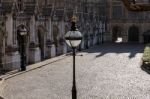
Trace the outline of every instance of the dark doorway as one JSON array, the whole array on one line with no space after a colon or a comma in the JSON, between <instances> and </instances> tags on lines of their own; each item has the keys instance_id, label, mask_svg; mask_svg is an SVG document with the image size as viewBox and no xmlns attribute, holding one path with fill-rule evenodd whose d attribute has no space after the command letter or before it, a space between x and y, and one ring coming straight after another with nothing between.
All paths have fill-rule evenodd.
<instances>
[{"instance_id":1,"label":"dark doorway","mask_svg":"<svg viewBox=\"0 0 150 99\"><path fill-rule=\"evenodd\" d=\"M147 31L143 33L143 36L144 44L150 43L150 30L147 30Z\"/></svg>"},{"instance_id":2,"label":"dark doorway","mask_svg":"<svg viewBox=\"0 0 150 99\"><path fill-rule=\"evenodd\" d=\"M39 26L38 29L38 36L39 46L41 53L41 60L44 60L45 58L44 49L45 45L45 41L44 37L46 33L46 31L44 27L43 26Z\"/></svg>"},{"instance_id":3,"label":"dark doorway","mask_svg":"<svg viewBox=\"0 0 150 99\"><path fill-rule=\"evenodd\" d=\"M129 28L128 35L128 41L131 42L139 42L139 31L138 27L134 26L133 26Z\"/></svg>"},{"instance_id":4,"label":"dark doorway","mask_svg":"<svg viewBox=\"0 0 150 99\"><path fill-rule=\"evenodd\" d=\"M119 26L115 26L114 28L113 26L112 35L112 41L115 42L122 42L122 33L121 35L122 30Z\"/></svg>"}]
</instances>

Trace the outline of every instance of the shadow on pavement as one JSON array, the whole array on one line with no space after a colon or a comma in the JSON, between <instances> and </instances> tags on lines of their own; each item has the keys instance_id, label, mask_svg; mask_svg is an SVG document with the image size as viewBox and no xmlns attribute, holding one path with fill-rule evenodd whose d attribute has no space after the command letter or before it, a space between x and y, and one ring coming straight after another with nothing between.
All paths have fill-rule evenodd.
<instances>
[{"instance_id":1,"label":"shadow on pavement","mask_svg":"<svg viewBox=\"0 0 150 99\"><path fill-rule=\"evenodd\" d=\"M100 54L95 57L97 58L103 56L109 53L114 53L118 54L123 53L129 53L129 58L131 58L135 57L137 53L143 53L144 48L144 44L134 43L104 43L106 44L99 45L99 47L97 47L97 46L92 48L88 50L83 51L89 53L98 53Z\"/></svg>"},{"instance_id":2,"label":"shadow on pavement","mask_svg":"<svg viewBox=\"0 0 150 99\"><path fill-rule=\"evenodd\" d=\"M0 99L4 99L4 98L0 96Z\"/></svg>"}]
</instances>

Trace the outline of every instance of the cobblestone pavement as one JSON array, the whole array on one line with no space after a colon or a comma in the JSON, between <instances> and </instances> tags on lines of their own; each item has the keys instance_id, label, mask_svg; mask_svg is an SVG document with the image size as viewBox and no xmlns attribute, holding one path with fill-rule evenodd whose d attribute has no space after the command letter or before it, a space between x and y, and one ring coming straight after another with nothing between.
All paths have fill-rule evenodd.
<instances>
[{"instance_id":1,"label":"cobblestone pavement","mask_svg":"<svg viewBox=\"0 0 150 99\"><path fill-rule=\"evenodd\" d=\"M77 91L78 99L150 99L150 75L145 72L141 70L140 66L141 62L142 53L144 46L136 44L104 44L85 51L86 52L78 53L84 56L76 56L76 67ZM21 75L16 76L5 81L5 87L3 93L3 97L6 99L71 99L72 79L72 57L67 57L67 58L38 69L26 73Z\"/></svg>"}]
</instances>

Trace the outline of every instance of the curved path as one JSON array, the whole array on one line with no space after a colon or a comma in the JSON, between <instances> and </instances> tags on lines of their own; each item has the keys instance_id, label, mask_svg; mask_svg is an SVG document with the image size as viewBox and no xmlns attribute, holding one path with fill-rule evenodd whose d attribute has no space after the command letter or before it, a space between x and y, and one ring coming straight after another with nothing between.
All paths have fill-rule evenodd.
<instances>
[{"instance_id":1,"label":"curved path","mask_svg":"<svg viewBox=\"0 0 150 99\"><path fill-rule=\"evenodd\" d=\"M105 44L97 46L78 54L83 54L83 56L77 56L76 61L76 70L77 68L76 75L77 83L78 99L150 99L150 75L143 71L142 71L140 67L141 63L141 59L144 46L139 44ZM16 76L5 81L5 87L3 93L4 99L71 99L72 77L72 57L68 57L64 59L48 65L44 67Z\"/></svg>"}]
</instances>

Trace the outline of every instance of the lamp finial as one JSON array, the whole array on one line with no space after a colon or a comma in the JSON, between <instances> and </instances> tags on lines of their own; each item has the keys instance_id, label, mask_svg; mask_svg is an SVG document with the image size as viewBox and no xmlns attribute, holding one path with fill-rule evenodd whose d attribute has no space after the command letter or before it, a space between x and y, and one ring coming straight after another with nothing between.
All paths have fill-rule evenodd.
<instances>
[{"instance_id":1,"label":"lamp finial","mask_svg":"<svg viewBox=\"0 0 150 99\"><path fill-rule=\"evenodd\" d=\"M71 22L75 22L76 24L77 19L76 15L75 17L74 15L71 19Z\"/></svg>"}]
</instances>

